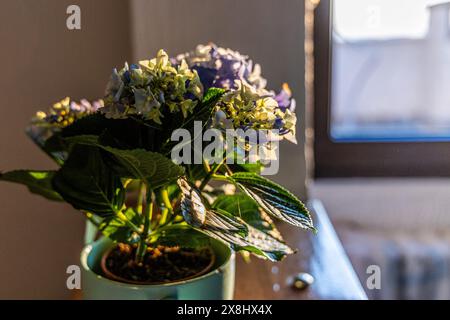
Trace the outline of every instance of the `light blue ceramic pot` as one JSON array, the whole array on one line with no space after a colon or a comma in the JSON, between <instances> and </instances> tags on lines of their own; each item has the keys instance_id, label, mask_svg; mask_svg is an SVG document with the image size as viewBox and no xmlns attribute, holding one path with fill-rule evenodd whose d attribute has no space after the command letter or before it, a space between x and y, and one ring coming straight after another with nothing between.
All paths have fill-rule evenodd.
<instances>
[{"instance_id":1,"label":"light blue ceramic pot","mask_svg":"<svg viewBox=\"0 0 450 320\"><path fill-rule=\"evenodd\" d=\"M212 271L199 277L183 281L175 282L169 284L151 285L137 285L118 282L106 278L101 275L101 269L100 264L103 253L113 245L112 241L106 238L101 239L86 245L81 253L82 279L83 299L137 299L141 300L152 299L176 299L183 300L194 299L205 300L212 299L219 300L224 299L228 300L233 298L235 274L235 255L227 246L220 242L215 240L212 241L212 248L216 255L216 260Z\"/></svg>"}]
</instances>

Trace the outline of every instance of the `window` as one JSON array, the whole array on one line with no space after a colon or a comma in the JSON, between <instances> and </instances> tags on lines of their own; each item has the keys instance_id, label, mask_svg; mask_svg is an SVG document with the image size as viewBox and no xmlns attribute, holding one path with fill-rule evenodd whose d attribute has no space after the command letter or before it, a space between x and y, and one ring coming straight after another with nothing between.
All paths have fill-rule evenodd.
<instances>
[{"instance_id":1,"label":"window","mask_svg":"<svg viewBox=\"0 0 450 320\"><path fill-rule=\"evenodd\" d=\"M315 48L315 176L431 176L450 175L450 56L449 3L427 0L335 0L321 2L316 9L314 30Z\"/></svg>"}]
</instances>

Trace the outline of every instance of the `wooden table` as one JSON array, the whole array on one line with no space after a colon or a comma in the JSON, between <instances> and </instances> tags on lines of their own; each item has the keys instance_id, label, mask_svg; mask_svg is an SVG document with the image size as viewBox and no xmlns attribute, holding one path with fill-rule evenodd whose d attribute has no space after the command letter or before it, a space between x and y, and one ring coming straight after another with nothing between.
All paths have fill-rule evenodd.
<instances>
[{"instance_id":1,"label":"wooden table","mask_svg":"<svg viewBox=\"0 0 450 320\"><path fill-rule=\"evenodd\" d=\"M332 226L325 210L320 201L314 200L309 202L308 206L312 212L315 225L318 230L317 235L285 224L278 226L288 244L298 249L296 254L289 256L279 263L273 263L252 257L251 262L247 264L239 255L237 259L235 299L368 299L346 254ZM292 277L300 272L307 272L314 277L314 283L308 288L304 290L292 289Z\"/></svg>"}]
</instances>

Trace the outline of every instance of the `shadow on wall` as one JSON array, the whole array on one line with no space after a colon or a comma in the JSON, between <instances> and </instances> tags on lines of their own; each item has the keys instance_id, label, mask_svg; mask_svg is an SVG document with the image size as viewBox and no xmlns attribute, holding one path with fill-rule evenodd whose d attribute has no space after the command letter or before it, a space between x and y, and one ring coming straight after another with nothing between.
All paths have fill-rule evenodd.
<instances>
[{"instance_id":1,"label":"shadow on wall","mask_svg":"<svg viewBox=\"0 0 450 320\"><path fill-rule=\"evenodd\" d=\"M0 171L16 168L34 168L51 169L55 165L30 142L24 133L24 128L33 114L39 109L45 109L57 100L69 96L78 99L85 97L91 99L102 95L112 67L130 58L128 6L125 1L117 0L76 1L46 0L37 1L21 0L2 1L0 13L0 34L2 70L0 85L2 96L0 107L3 115L0 119ZM0 298L69 298L71 293L65 287L67 265L78 263L78 257L82 244L83 220L80 214L65 204L55 204L30 194L21 186L1 183L0 187L1 215L0 234L0 283ZM75 3L81 7L81 30L69 31L66 26L67 7Z\"/></svg>"}]
</instances>

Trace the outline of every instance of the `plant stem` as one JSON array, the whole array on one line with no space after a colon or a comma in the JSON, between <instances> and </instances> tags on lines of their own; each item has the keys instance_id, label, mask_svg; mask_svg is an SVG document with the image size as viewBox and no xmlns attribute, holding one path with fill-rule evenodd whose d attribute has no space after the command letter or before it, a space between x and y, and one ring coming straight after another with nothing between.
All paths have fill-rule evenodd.
<instances>
[{"instance_id":1,"label":"plant stem","mask_svg":"<svg viewBox=\"0 0 450 320\"><path fill-rule=\"evenodd\" d=\"M128 186L132 181L132 179L127 179L123 184L124 189L126 189Z\"/></svg>"},{"instance_id":2,"label":"plant stem","mask_svg":"<svg viewBox=\"0 0 450 320\"><path fill-rule=\"evenodd\" d=\"M163 188L160 192L161 200L163 201L164 207L161 218L159 222L160 225L163 225L167 223L169 214L172 215L173 213L173 207L172 207L167 188Z\"/></svg>"},{"instance_id":3,"label":"plant stem","mask_svg":"<svg viewBox=\"0 0 450 320\"><path fill-rule=\"evenodd\" d=\"M212 171L211 170L211 168L208 162L207 163L205 159L203 159L203 163L204 169L208 172Z\"/></svg>"},{"instance_id":4,"label":"plant stem","mask_svg":"<svg viewBox=\"0 0 450 320\"><path fill-rule=\"evenodd\" d=\"M119 210L119 211L116 212L117 217L122 221L124 222L134 230L132 231L134 231L139 234L143 231L142 230L127 218L123 212Z\"/></svg>"},{"instance_id":5,"label":"plant stem","mask_svg":"<svg viewBox=\"0 0 450 320\"><path fill-rule=\"evenodd\" d=\"M145 184L141 181L139 182L138 193L137 205L136 209L139 214L142 214L143 208L143 204L145 188Z\"/></svg>"},{"instance_id":6,"label":"plant stem","mask_svg":"<svg viewBox=\"0 0 450 320\"><path fill-rule=\"evenodd\" d=\"M150 223L152 218L153 212L152 190L150 189L148 185L147 184L146 193L146 203L144 215L144 229L141 235L140 240L138 247L136 256L136 260L138 263L142 263L145 253L147 249L147 242L146 242L149 235L150 229Z\"/></svg>"},{"instance_id":7,"label":"plant stem","mask_svg":"<svg viewBox=\"0 0 450 320\"><path fill-rule=\"evenodd\" d=\"M208 184L212 177L216 174L219 169L225 162L227 158L228 157L224 156L220 163L215 166L213 170L210 169L206 176L203 180L199 188L200 191L202 191L207 184Z\"/></svg>"},{"instance_id":8,"label":"plant stem","mask_svg":"<svg viewBox=\"0 0 450 320\"><path fill-rule=\"evenodd\" d=\"M229 164L224 163L224 166L227 171L228 174L231 175L233 174L233 172L229 166L227 165Z\"/></svg>"},{"instance_id":9,"label":"plant stem","mask_svg":"<svg viewBox=\"0 0 450 320\"><path fill-rule=\"evenodd\" d=\"M93 224L98 228L99 228L100 224L96 219L95 221L95 218L92 213L88 212L83 212L86 218Z\"/></svg>"},{"instance_id":10,"label":"plant stem","mask_svg":"<svg viewBox=\"0 0 450 320\"><path fill-rule=\"evenodd\" d=\"M220 181L229 181L228 177L224 175L219 175L216 174L212 175L212 178Z\"/></svg>"},{"instance_id":11,"label":"plant stem","mask_svg":"<svg viewBox=\"0 0 450 320\"><path fill-rule=\"evenodd\" d=\"M166 224L168 219L169 209L165 207L163 207L162 211L161 216L158 223L160 226Z\"/></svg>"}]
</instances>

